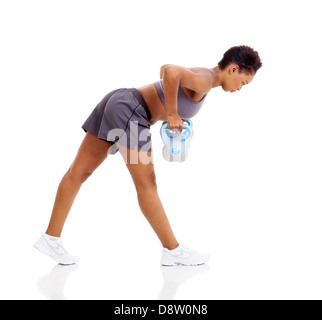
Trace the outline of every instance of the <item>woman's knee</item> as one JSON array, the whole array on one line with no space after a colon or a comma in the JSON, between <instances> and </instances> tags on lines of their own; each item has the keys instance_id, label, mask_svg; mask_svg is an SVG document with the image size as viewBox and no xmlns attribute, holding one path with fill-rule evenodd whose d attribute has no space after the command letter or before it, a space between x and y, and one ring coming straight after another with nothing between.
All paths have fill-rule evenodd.
<instances>
[{"instance_id":1,"label":"woman's knee","mask_svg":"<svg viewBox=\"0 0 322 320\"><path fill-rule=\"evenodd\" d=\"M150 172L152 173L147 174L136 179L134 181L135 186L138 192L146 192L155 191L157 190L157 186L156 177L154 172Z\"/></svg>"},{"instance_id":2,"label":"woman's knee","mask_svg":"<svg viewBox=\"0 0 322 320\"><path fill-rule=\"evenodd\" d=\"M84 183L93 173L95 171L89 168L80 167L72 165L69 169L66 175L76 183L80 183L80 184Z\"/></svg>"}]
</instances>

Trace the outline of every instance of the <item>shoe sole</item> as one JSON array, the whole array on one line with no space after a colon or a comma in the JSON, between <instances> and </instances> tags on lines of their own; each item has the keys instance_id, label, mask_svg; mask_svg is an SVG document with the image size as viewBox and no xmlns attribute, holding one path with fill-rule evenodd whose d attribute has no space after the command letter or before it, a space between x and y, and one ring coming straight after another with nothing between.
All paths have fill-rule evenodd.
<instances>
[{"instance_id":1,"label":"shoe sole","mask_svg":"<svg viewBox=\"0 0 322 320\"><path fill-rule=\"evenodd\" d=\"M161 262L161 266L198 266L206 264L208 261L207 262L195 263L189 263L191 264L185 263L179 263L173 262L175 263L169 262Z\"/></svg>"}]
</instances>

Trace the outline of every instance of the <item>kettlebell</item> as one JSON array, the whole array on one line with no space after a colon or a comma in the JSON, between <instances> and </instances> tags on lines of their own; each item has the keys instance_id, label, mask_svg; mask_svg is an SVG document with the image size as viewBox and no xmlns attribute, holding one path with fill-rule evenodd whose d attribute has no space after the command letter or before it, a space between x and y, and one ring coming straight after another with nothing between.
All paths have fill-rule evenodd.
<instances>
[{"instance_id":1,"label":"kettlebell","mask_svg":"<svg viewBox=\"0 0 322 320\"><path fill-rule=\"evenodd\" d=\"M162 152L164 159L170 162L182 162L186 160L189 153L191 140L193 136L193 126L191 120L186 120L183 124L183 129L181 133L178 129L173 130L169 130L167 122L163 122L160 132L164 145Z\"/></svg>"}]
</instances>

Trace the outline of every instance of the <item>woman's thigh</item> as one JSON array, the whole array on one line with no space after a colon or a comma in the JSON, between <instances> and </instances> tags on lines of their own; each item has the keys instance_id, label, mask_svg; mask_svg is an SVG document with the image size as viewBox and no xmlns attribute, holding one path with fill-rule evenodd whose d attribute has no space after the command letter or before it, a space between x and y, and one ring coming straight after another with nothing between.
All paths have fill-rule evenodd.
<instances>
[{"instance_id":1,"label":"woman's thigh","mask_svg":"<svg viewBox=\"0 0 322 320\"><path fill-rule=\"evenodd\" d=\"M153 156L152 152L138 151L137 148L133 150L128 149L120 145L118 145L119 150L132 177L134 183L137 189L150 188L156 186L156 178L154 168L153 160Z\"/></svg>"},{"instance_id":2,"label":"woman's thigh","mask_svg":"<svg viewBox=\"0 0 322 320\"><path fill-rule=\"evenodd\" d=\"M110 148L111 144L98 138L94 135L88 132L87 132L83 141L77 153L76 157L69 170L69 172L78 175L82 176L85 180L90 174L94 172L97 167L107 158L109 148Z\"/></svg>"}]
</instances>

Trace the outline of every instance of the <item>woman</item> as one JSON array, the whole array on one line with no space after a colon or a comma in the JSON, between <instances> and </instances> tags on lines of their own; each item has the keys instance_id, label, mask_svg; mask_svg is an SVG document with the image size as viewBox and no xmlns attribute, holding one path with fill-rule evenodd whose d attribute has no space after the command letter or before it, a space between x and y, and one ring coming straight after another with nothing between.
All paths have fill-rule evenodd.
<instances>
[{"instance_id":1,"label":"woman","mask_svg":"<svg viewBox=\"0 0 322 320\"><path fill-rule=\"evenodd\" d=\"M46 232L35 245L37 249L50 256L60 264L69 265L77 262L77 258L69 255L63 246L60 238L66 219L81 186L95 170L109 155L120 151L135 184L140 208L163 245L161 265L197 265L206 263L209 259L209 255L203 255L189 249L178 243L172 230L158 195L154 167L152 161L151 139L149 131L150 127L158 121L167 121L169 129L178 129L182 132L184 119L192 118L200 109L209 91L213 88L221 86L224 91L233 92L241 90L242 86L249 84L262 64L257 52L247 46L240 46L229 49L215 68L186 68L174 65L165 65L161 67L160 76L160 81L138 88L123 88L115 90L106 95L94 110L82 127L86 134L73 163L64 176L59 185L49 225Z\"/></svg>"}]
</instances>

